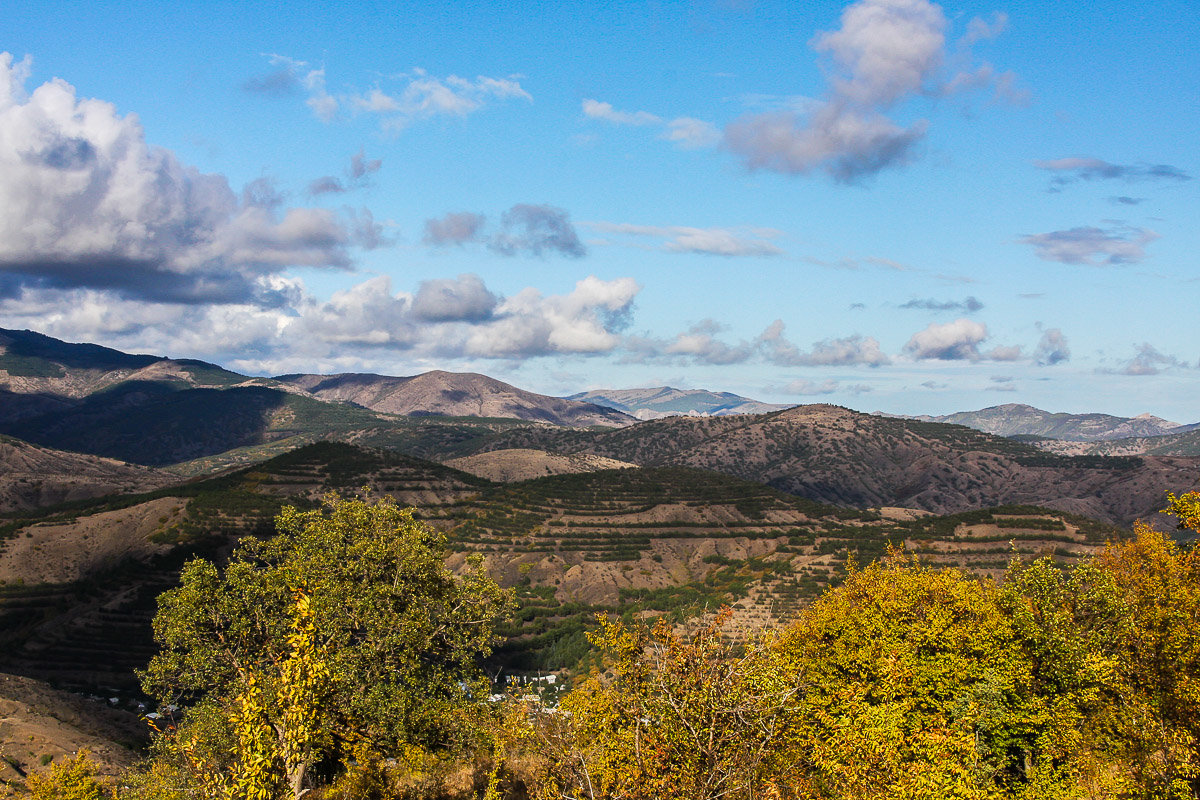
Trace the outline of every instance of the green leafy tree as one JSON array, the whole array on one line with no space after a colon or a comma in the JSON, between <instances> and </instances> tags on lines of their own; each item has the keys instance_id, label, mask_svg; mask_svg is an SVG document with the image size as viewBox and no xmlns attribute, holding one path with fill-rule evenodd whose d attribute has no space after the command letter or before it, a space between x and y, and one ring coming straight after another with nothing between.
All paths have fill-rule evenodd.
<instances>
[{"instance_id":1,"label":"green leafy tree","mask_svg":"<svg viewBox=\"0 0 1200 800\"><path fill-rule=\"evenodd\" d=\"M708 622L683 633L675 630L662 618L650 627L601 617L599 628L588 636L608 657L609 670L588 677L561 704L561 713L544 718L534 737L548 758L539 777L532 780L543 798L626 798L630 800L754 798L767 786L762 767L776 741L782 722L782 711L796 689L771 668L766 651L757 640L740 645L721 635L730 613L726 609Z\"/></svg>"},{"instance_id":2,"label":"green leafy tree","mask_svg":"<svg viewBox=\"0 0 1200 800\"><path fill-rule=\"evenodd\" d=\"M493 622L511 609L512 596L487 577L477 559L458 577L445 568L445 537L390 502L328 497L323 509L303 513L287 506L276 519L277 537L243 540L223 570L200 558L184 566L180 587L162 595L153 628L161 649L142 676L144 689L162 702L192 706L174 740L185 764L211 789L210 795L262 800L288 794L299 798L314 768L348 756L351 749L398 753L407 748L452 749L470 744L478 728L472 706L487 689L476 663L494 644Z\"/></svg>"},{"instance_id":3,"label":"green leafy tree","mask_svg":"<svg viewBox=\"0 0 1200 800\"><path fill-rule=\"evenodd\" d=\"M73 757L52 765L49 771L43 774L35 773L28 778L27 785L32 800L112 800L117 794L110 779L101 776L99 766L92 758L87 750L82 750Z\"/></svg>"}]
</instances>

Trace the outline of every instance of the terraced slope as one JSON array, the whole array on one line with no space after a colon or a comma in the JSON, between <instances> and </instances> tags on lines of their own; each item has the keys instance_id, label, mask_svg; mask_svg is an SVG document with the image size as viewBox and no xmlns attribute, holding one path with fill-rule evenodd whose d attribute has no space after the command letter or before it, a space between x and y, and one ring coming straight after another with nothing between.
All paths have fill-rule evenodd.
<instances>
[{"instance_id":1,"label":"terraced slope","mask_svg":"<svg viewBox=\"0 0 1200 800\"><path fill-rule=\"evenodd\" d=\"M38 508L68 501L79 500L120 492L148 491L175 481L172 477L157 471L111 459L43 448L17 439L0 435L0 513Z\"/></svg>"},{"instance_id":2,"label":"terraced slope","mask_svg":"<svg viewBox=\"0 0 1200 800\"><path fill-rule=\"evenodd\" d=\"M516 430L479 443L480 450L528 447L566 454L587 453L620 459L644 466L687 466L763 482L789 493L846 506L906 506L944 514L1012 503L1041 505L1126 525L1139 518L1156 516L1167 488L1192 488L1200 471L1200 461L1189 458L1151 457L1126 458L1066 457L1046 453L1029 445L961 426L879 417L828 405L808 405L770 414L741 417L676 417L652 421L615 431Z\"/></svg>"},{"instance_id":3,"label":"terraced slope","mask_svg":"<svg viewBox=\"0 0 1200 800\"><path fill-rule=\"evenodd\" d=\"M519 592L524 606L498 659L509 667L554 668L573 665L588 651L584 634L599 611L689 614L735 602L739 624L753 628L784 617L841 576L850 552L863 562L883 554L889 541L929 548L930 557L983 570L999 569L1011 555L1010 539L1025 556L1048 551L1066 559L1093 551L1110 529L1043 510L1010 510L1009 516L1033 515L1030 529L1001 527L998 514L969 521L985 532L964 536L959 525L890 510L886 513L830 507L751 482L682 467L609 470L497 485L434 463L325 441L222 477L143 494L76 504L0 526L7 541L0 563L0 669L69 685L133 690L133 673L153 652L149 626L157 594L173 585L183 560L197 554L217 559L241 535L270 532L272 518L284 502L309 507L329 489L352 492L364 487L417 507L420 516L447 532L457 567L473 552L482 554L491 572Z\"/></svg>"},{"instance_id":4,"label":"terraced slope","mask_svg":"<svg viewBox=\"0 0 1200 800\"><path fill-rule=\"evenodd\" d=\"M1047 554L1066 562L1090 555L1107 539L1121 533L1102 523L1040 508L1014 506L944 518L891 510L886 514L825 506L757 484L707 472L680 468L646 468L549 477L487 489L475 500L428 519L449 530L456 549L483 553L490 570L506 584L519 587L525 603L519 625L510 628L504 655L510 662L543 669L566 666L587 651L583 635L597 612L690 614L734 603L736 627L758 627L784 619L842 576L851 553L862 564L884 555L889 544L918 550L930 561L997 575L1015 555L1029 558Z\"/></svg>"},{"instance_id":5,"label":"terraced slope","mask_svg":"<svg viewBox=\"0 0 1200 800\"><path fill-rule=\"evenodd\" d=\"M355 492L364 489L393 495L402 503L435 510L477 493L486 482L443 466L389 453L324 441L229 475L137 495L116 496L66 505L34 515L12 519L0 527L0 668L67 686L100 687L130 691L137 685L132 671L143 666L153 652L149 623L158 594L174 585L183 562L196 554L216 559L241 535L270 533L271 521L285 502L310 508L327 491Z\"/></svg>"}]
</instances>

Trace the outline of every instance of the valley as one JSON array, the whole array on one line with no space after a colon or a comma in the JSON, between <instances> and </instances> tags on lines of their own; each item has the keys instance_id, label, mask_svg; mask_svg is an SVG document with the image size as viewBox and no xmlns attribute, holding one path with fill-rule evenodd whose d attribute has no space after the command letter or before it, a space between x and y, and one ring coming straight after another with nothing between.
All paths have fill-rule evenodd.
<instances>
[{"instance_id":1,"label":"valley","mask_svg":"<svg viewBox=\"0 0 1200 800\"><path fill-rule=\"evenodd\" d=\"M1049 557L1065 565L1089 558L1139 520L1157 521L1167 488L1193 487L1200 476L1200 459L1183 454L1068 455L1069 447L1117 447L1146 437L1092 441L1008 438L957 424L873 415L821 403L749 413L678 413L641 421L623 412L573 400L536 395L476 374L431 373L407 379L365 375L246 377L210 365L137 356L5 331L0 356L0 460L0 673L59 688L138 701L137 673L156 651L150 624L159 594L175 585L185 561L196 556L221 561L243 536L268 536L283 505L314 509L326 493L393 497L448 537L450 568L462 572L473 553L482 557L487 573L515 592L519 605L487 667L495 674L581 674L597 658L586 637L601 612L638 620L660 616L679 622L731 607L728 632L740 637L784 622L855 569L902 548L932 566L955 566L981 576L999 577L1013 560ZM1194 436L1188 431L1153 438Z\"/></svg>"}]
</instances>

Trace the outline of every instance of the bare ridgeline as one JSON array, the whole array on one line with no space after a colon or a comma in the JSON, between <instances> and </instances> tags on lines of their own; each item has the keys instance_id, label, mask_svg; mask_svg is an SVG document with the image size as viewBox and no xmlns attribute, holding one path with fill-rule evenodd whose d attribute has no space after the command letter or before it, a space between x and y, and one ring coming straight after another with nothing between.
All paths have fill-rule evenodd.
<instances>
[{"instance_id":1,"label":"bare ridgeline","mask_svg":"<svg viewBox=\"0 0 1200 800\"><path fill-rule=\"evenodd\" d=\"M1122 775L1130 787L1149 786L1131 756L1092 747L1093 764L1033 736L1012 705L1027 680L1009 660L947 700L946 736L881 754L869 742L833 737L845 753L874 753L876 772L794 775L772 760L795 687L771 685L776 706L757 708L770 681L730 669L765 669L787 640L792 667L807 657L812 680L833 680L803 642L838 616L853 604L894 602L898 585L930 607L953 600L945 641L965 648L989 613L1010 627L1022 618L994 582L1015 562L1048 558L1062 584L1055 614L1079 601L1084 571L1105 562L1104 576L1087 579L1088 602L1119 606L1121 570L1153 549L1103 552L1107 541L1127 540L1139 519L1173 531L1164 492L1193 489L1200 471L1200 429L1157 419L1055 414L1015 404L939 418L903 419L826 405L774 407L724 393L664 389L593 392L569 400L530 393L481 375L433 372L411 377L351 375L250 378L210 365L64 343L29 331L0 331L0 671L0 704L6 715L0 778L17 784L72 768L113 772L135 762L148 730L136 717L158 708L137 675L166 644L150 623L189 558L225 565L240 541L270 540L281 508L318 509L329 492L408 505L459 586L483 575L512 594L513 610L492 621L495 639L457 666L486 676L495 728L476 730L444 751L418 741L419 719L406 729L430 761L397 766L386 748L373 752L393 796L466 797L492 790L569 797L580 776L563 765L593 764L608 796L769 796L771 779L782 796L834 797L886 789L869 783L924 753L938 762L968 763L952 733L965 724L987 743L959 784L998 787L992 796L1064 796L1069 776ZM655 783L679 764L630 763L604 778L603 731L576 730L544 710L561 702L625 737L651 734L624 727L604 687L623 686L628 701L678 695L722 722L723 745L703 756L714 785ZM351 741L380 743L345 720L317 722L325 757L301 771L303 787L325 791L371 760L353 757ZM1119 626L1054 644L1083 665L1059 689L1083 694L1089 668L1119 684ZM1146 763L1169 764L1186 787L1198 729L1186 723L1171 743L1140 743ZM263 691L281 691L282 674L322 687L321 670L281 644ZM532 687L539 706L503 723L509 687ZM699 678L732 688L727 709L681 688ZM1029 575L1020 604L1050 603L1049 574ZM1176 724L1169 698L1144 709L1132 687L1126 700L1158 724ZM908 711L879 702L878 739ZM222 700L239 720L252 711L248 695L233 690ZM1064 706L1055 724L1108 725ZM1187 638L1172 645L1181 670L1200 648ZM790 630L770 648L757 637L762 630ZM649 674L678 677L679 686L645 684ZM243 778L235 751L220 767ZM1000 707L1018 733L1000 735ZM1017 795L1045 778L1048 793ZM195 691L171 705L186 709L202 695ZM93 752L87 763L68 760L83 746ZM777 715L739 730L752 713ZM302 623L282 605L283 627ZM850 719L867 707L850 705L838 711ZM423 790L415 774L440 775ZM668 714L645 704L635 714ZM1013 643L1034 633L1010 630Z\"/></svg>"}]
</instances>

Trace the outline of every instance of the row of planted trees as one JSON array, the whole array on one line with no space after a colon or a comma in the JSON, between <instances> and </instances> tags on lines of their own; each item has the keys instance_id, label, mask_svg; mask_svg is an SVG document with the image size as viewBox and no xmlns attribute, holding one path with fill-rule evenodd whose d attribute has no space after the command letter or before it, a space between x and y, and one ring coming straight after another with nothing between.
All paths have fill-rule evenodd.
<instances>
[{"instance_id":1,"label":"row of planted trees","mask_svg":"<svg viewBox=\"0 0 1200 800\"><path fill-rule=\"evenodd\" d=\"M163 649L143 677L148 691L187 708L178 727L162 732L146 767L106 782L79 759L32 785L42 797L143 799L408 798L820 798L1190 798L1200 796L1200 555L1143 526L1092 561L1064 569L1047 560L1014 564L999 584L952 569L933 569L902 553L855 571L782 629L739 644L722 636L723 613L689 629L604 619L591 638L607 655L607 669L581 679L555 712L531 703L483 704L475 664L492 643L491 625L512 600L476 567L456 578L443 567L444 540L389 503L331 499L325 512L283 512L278 538L244 543L223 573L204 561L189 565L180 588L164 596L155 629ZM1200 529L1200 495L1169 499L1183 526Z\"/></svg>"}]
</instances>

